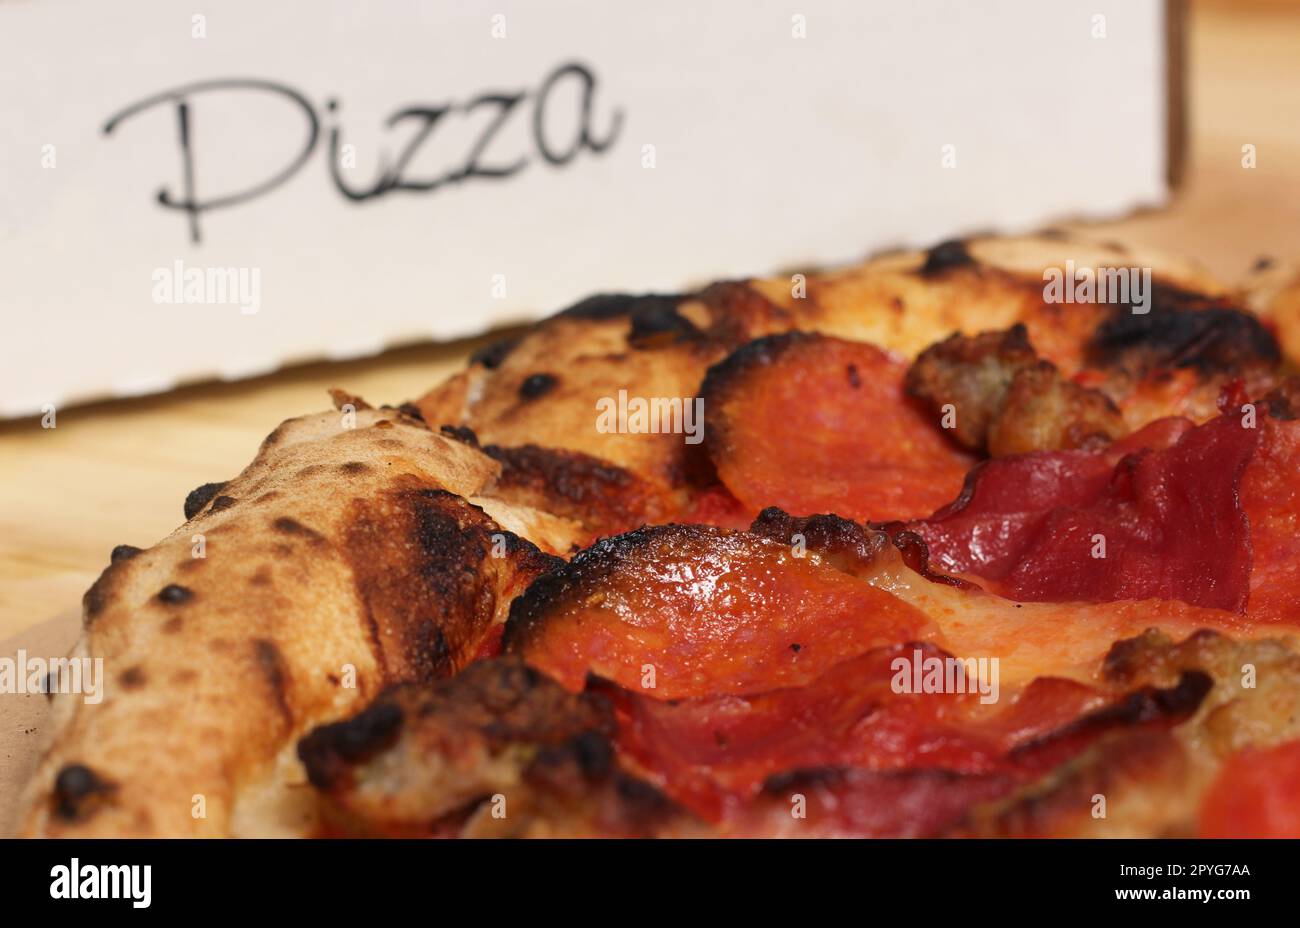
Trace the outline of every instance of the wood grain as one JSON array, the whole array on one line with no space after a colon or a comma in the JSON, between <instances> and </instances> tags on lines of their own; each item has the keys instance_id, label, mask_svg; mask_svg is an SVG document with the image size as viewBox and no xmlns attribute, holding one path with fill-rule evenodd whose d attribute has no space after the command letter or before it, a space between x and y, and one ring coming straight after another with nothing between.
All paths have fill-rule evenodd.
<instances>
[{"instance_id":1,"label":"wood grain","mask_svg":"<svg viewBox=\"0 0 1300 928\"><path fill-rule=\"evenodd\" d=\"M115 543L151 544L180 523L183 496L199 483L229 478L250 461L260 441L281 419L327 407L326 388L340 385L375 402L398 402L414 397L462 365L478 341L400 349L368 361L304 366L248 382L187 388L159 397L60 410L56 429L45 430L35 418L0 426L0 639L70 609L105 564ZM1170 208L1088 228L1134 244L1190 255L1227 280L1236 279L1261 255L1300 256L1300 56L1300 5L1276 3L1240 7L1217 2L1193 5L1188 55L1191 144L1185 185ZM1241 145L1257 145L1258 168L1241 167Z\"/></svg>"}]
</instances>

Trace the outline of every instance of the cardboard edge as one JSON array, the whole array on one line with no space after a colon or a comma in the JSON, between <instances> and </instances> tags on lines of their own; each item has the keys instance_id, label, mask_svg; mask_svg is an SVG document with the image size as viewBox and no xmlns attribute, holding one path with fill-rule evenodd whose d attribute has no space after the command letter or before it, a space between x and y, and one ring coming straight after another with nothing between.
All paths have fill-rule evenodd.
<instances>
[{"instance_id":1,"label":"cardboard edge","mask_svg":"<svg viewBox=\"0 0 1300 928\"><path fill-rule=\"evenodd\" d=\"M1184 181L1187 161L1189 127L1187 113L1187 31L1189 12L1188 0L1165 0L1164 8L1166 51L1165 61L1166 81L1166 181L1170 192L1178 191Z\"/></svg>"}]
</instances>

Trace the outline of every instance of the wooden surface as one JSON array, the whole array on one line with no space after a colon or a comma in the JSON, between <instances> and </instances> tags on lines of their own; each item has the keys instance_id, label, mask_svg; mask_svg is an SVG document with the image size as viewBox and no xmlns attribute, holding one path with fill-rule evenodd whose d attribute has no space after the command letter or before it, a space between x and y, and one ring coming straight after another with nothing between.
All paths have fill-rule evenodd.
<instances>
[{"instance_id":1,"label":"wooden surface","mask_svg":"<svg viewBox=\"0 0 1300 928\"><path fill-rule=\"evenodd\" d=\"M370 361L313 365L244 383L193 387L161 397L60 410L55 430L44 430L35 419L0 426L0 640L73 608L118 543L150 545L180 523L184 495L199 483L233 477L251 458L262 438L282 419L327 407L326 388L341 385L373 402L398 402L418 395L462 364L474 342L399 350ZM1215 2L1192 7L1188 64L1191 143L1185 186L1172 207L1099 227L1112 237L1197 257L1220 276L1234 280L1260 255L1300 256L1300 6L1276 4L1241 7ZM1241 165L1241 145L1257 145L1258 168L1246 171Z\"/></svg>"}]
</instances>

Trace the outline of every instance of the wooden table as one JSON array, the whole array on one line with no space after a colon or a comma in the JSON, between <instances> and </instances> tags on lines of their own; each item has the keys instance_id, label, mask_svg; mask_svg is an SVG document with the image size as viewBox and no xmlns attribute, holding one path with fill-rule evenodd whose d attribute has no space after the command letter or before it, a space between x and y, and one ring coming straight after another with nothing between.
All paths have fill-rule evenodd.
<instances>
[{"instance_id":1,"label":"wooden table","mask_svg":"<svg viewBox=\"0 0 1300 928\"><path fill-rule=\"evenodd\" d=\"M397 402L417 395L460 366L475 342L402 349L369 361L310 365L247 382L187 388L159 397L60 410L53 431L32 419L0 426L0 640L74 607L118 543L149 545L180 523L182 499L196 484L233 477L251 458L262 438L283 418L327 407L326 388L341 385L376 402ZM1213 3L1194 6L1190 25L1189 84L1192 135L1186 183L1171 208L1099 226L1111 237L1198 257L1215 273L1234 279L1261 255L1300 256L1300 13L1300 5L1275 3L1241 8L1239 4ZM1241 168L1241 145L1257 145L1258 168Z\"/></svg>"}]
</instances>

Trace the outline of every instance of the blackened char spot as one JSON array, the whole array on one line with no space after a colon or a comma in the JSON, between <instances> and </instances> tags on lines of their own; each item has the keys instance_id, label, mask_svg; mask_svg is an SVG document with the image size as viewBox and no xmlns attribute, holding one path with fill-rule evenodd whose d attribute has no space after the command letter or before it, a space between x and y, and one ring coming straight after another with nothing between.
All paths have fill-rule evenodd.
<instances>
[{"instance_id":1,"label":"blackened char spot","mask_svg":"<svg viewBox=\"0 0 1300 928\"><path fill-rule=\"evenodd\" d=\"M71 821L88 817L94 809L91 799L111 793L115 790L115 786L99 777L92 769L80 764L71 764L62 768L57 775L54 783L53 794L55 813L61 818Z\"/></svg>"},{"instance_id":2,"label":"blackened char spot","mask_svg":"<svg viewBox=\"0 0 1300 928\"><path fill-rule=\"evenodd\" d=\"M186 520L193 519L225 486L227 482L214 482L203 484L190 492L186 497L183 508Z\"/></svg>"},{"instance_id":3,"label":"blackened char spot","mask_svg":"<svg viewBox=\"0 0 1300 928\"><path fill-rule=\"evenodd\" d=\"M928 277L937 276L953 269L973 266L977 263L970 254L964 241L958 240L947 240L934 246L927 252L925 261L920 270L921 275Z\"/></svg>"},{"instance_id":4,"label":"blackened char spot","mask_svg":"<svg viewBox=\"0 0 1300 928\"><path fill-rule=\"evenodd\" d=\"M489 369L496 369L522 340L519 336L515 336L497 341L474 352L469 360L471 364L477 363Z\"/></svg>"},{"instance_id":5,"label":"blackened char spot","mask_svg":"<svg viewBox=\"0 0 1300 928\"><path fill-rule=\"evenodd\" d=\"M524 399L532 399L540 397L551 391L559 381L552 373L532 373L522 381L519 388L519 396Z\"/></svg>"},{"instance_id":6,"label":"blackened char spot","mask_svg":"<svg viewBox=\"0 0 1300 928\"><path fill-rule=\"evenodd\" d=\"M632 295L628 294L599 294L587 298L557 313L557 317L591 320L609 320L626 316L630 317L639 312L648 315L667 312L674 313L681 297L675 295L655 294Z\"/></svg>"},{"instance_id":7,"label":"blackened char spot","mask_svg":"<svg viewBox=\"0 0 1300 928\"><path fill-rule=\"evenodd\" d=\"M475 448L479 447L479 443L477 435L470 427L462 425L453 425L443 424L439 430L442 435Z\"/></svg>"},{"instance_id":8,"label":"blackened char spot","mask_svg":"<svg viewBox=\"0 0 1300 928\"><path fill-rule=\"evenodd\" d=\"M305 768L310 782L317 788L328 790L337 783L350 765L368 759L389 746L396 739L403 722L403 713L400 705L390 701L379 701L349 720L323 726L312 731L298 743L297 753Z\"/></svg>"},{"instance_id":9,"label":"blackened char spot","mask_svg":"<svg viewBox=\"0 0 1300 928\"><path fill-rule=\"evenodd\" d=\"M210 512L216 512L224 510L236 504L237 500L231 496L225 495L219 495L212 500Z\"/></svg>"},{"instance_id":10,"label":"blackened char spot","mask_svg":"<svg viewBox=\"0 0 1300 928\"><path fill-rule=\"evenodd\" d=\"M1117 303L1110 318L1097 327L1086 349L1090 366L1102 368L1119 368L1138 376L1162 368L1193 368L1203 373L1231 373L1256 364L1274 365L1280 361L1280 349L1274 337L1257 318L1226 299L1186 291L1157 281L1152 286L1147 313L1134 313L1132 303Z\"/></svg>"},{"instance_id":11,"label":"blackened char spot","mask_svg":"<svg viewBox=\"0 0 1300 928\"><path fill-rule=\"evenodd\" d=\"M172 605L180 604L189 601L193 596L193 592L187 587L177 584L167 584L158 594L158 598L161 602Z\"/></svg>"},{"instance_id":12,"label":"blackened char spot","mask_svg":"<svg viewBox=\"0 0 1300 928\"><path fill-rule=\"evenodd\" d=\"M132 545L126 544L122 544L114 547L109 558L111 563L116 563L127 560L141 553L142 549Z\"/></svg>"},{"instance_id":13,"label":"blackened char spot","mask_svg":"<svg viewBox=\"0 0 1300 928\"><path fill-rule=\"evenodd\" d=\"M631 310L631 327L628 340L636 347L647 347L652 344L671 339L690 338L701 334L695 324L678 312L676 301L655 300L638 304Z\"/></svg>"},{"instance_id":14,"label":"blackened char spot","mask_svg":"<svg viewBox=\"0 0 1300 928\"><path fill-rule=\"evenodd\" d=\"M654 520L659 502L653 489L647 483L623 468L580 452L527 445L511 448L489 445L481 449L503 466L497 482L498 491L508 493L504 498L530 505L538 505L558 515L575 519L592 529L610 530Z\"/></svg>"},{"instance_id":15,"label":"blackened char spot","mask_svg":"<svg viewBox=\"0 0 1300 928\"><path fill-rule=\"evenodd\" d=\"M571 743L574 754L584 775L591 779L598 779L607 776L613 768L614 760L613 748L608 738L599 731L588 731L577 736Z\"/></svg>"},{"instance_id":16,"label":"blackened char spot","mask_svg":"<svg viewBox=\"0 0 1300 928\"><path fill-rule=\"evenodd\" d=\"M407 416L424 423L423 414L419 407L413 403L407 402L401 404L397 407L400 412Z\"/></svg>"},{"instance_id":17,"label":"blackened char spot","mask_svg":"<svg viewBox=\"0 0 1300 928\"><path fill-rule=\"evenodd\" d=\"M1182 672L1176 684L1171 688L1141 687L1119 702L1093 711L1046 735L1017 746L1010 753L1012 757L1021 757L1076 738L1093 736L1114 728L1127 728L1157 722L1176 724L1191 716L1199 707L1213 686L1213 679L1202 670L1187 670Z\"/></svg>"}]
</instances>

